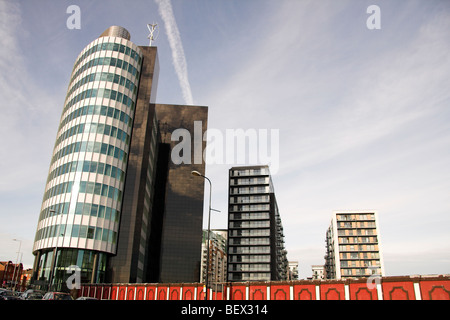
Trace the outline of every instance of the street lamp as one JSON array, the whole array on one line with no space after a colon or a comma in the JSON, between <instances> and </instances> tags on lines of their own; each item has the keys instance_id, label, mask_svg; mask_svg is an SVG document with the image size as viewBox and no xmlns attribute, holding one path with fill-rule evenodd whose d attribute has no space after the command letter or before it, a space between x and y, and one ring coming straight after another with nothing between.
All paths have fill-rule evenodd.
<instances>
[{"instance_id":1,"label":"street lamp","mask_svg":"<svg viewBox=\"0 0 450 320\"><path fill-rule=\"evenodd\" d=\"M15 239L11 239L14 241L18 241L19 243L19 249L17 253L16 265L15 264L12 280L13 283L14 281L14 286L13 291L15 291L16 286L16 282L15 284L14 279L16 275L16 267L19 269L19 255L20 253L22 240ZM19 273L20 270L17 271Z\"/></svg>"},{"instance_id":2,"label":"street lamp","mask_svg":"<svg viewBox=\"0 0 450 320\"><path fill-rule=\"evenodd\" d=\"M207 245L207 254L206 271L206 275L205 286L206 290L205 295L205 299L203 300L207 300L208 290L209 270L210 248L209 240L210 242L210 225L211 209L211 205L212 185L210 179L203 175L199 172L194 170L190 173L193 175L202 177L208 181L210 185L209 209L208 220L208 224Z\"/></svg>"},{"instance_id":3,"label":"street lamp","mask_svg":"<svg viewBox=\"0 0 450 320\"><path fill-rule=\"evenodd\" d=\"M49 288L49 290L52 290L53 288L52 282L54 281L54 278L56 278L56 268L57 260L58 242L58 238L56 241L55 252L52 258L52 267L50 271ZM62 214L58 212L57 213L54 209L50 209L49 211L54 214ZM64 233L60 233L60 236L64 236L65 231Z\"/></svg>"}]
</instances>

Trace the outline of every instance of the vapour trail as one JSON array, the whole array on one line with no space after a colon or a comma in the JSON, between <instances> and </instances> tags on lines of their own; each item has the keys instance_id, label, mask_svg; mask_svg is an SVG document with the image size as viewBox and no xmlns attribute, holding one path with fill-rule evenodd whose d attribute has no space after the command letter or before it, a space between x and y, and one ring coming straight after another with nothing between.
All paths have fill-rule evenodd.
<instances>
[{"instance_id":1,"label":"vapour trail","mask_svg":"<svg viewBox=\"0 0 450 320\"><path fill-rule=\"evenodd\" d=\"M172 53L172 61L181 87L184 100L187 105L193 105L193 98L188 77L188 73L186 60L180 35L173 12L170 0L154 0L158 6L159 13L164 23Z\"/></svg>"}]
</instances>

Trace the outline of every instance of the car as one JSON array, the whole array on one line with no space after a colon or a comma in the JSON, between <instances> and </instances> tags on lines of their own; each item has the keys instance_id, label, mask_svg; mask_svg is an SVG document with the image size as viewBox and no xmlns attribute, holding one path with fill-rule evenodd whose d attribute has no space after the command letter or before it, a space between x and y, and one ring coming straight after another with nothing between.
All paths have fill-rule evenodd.
<instances>
[{"instance_id":1,"label":"car","mask_svg":"<svg viewBox=\"0 0 450 320\"><path fill-rule=\"evenodd\" d=\"M91 297L80 297L75 300L99 300L97 298Z\"/></svg>"},{"instance_id":2,"label":"car","mask_svg":"<svg viewBox=\"0 0 450 320\"><path fill-rule=\"evenodd\" d=\"M45 294L37 292L33 292L29 294L28 294L26 298L21 298L24 300L42 300L42 299L44 295Z\"/></svg>"},{"instance_id":3,"label":"car","mask_svg":"<svg viewBox=\"0 0 450 320\"><path fill-rule=\"evenodd\" d=\"M46 292L39 290L29 289L22 293L20 297L23 300L41 300Z\"/></svg>"},{"instance_id":4,"label":"car","mask_svg":"<svg viewBox=\"0 0 450 320\"><path fill-rule=\"evenodd\" d=\"M4 290L0 291L0 300L20 300L16 293L10 290Z\"/></svg>"},{"instance_id":5,"label":"car","mask_svg":"<svg viewBox=\"0 0 450 320\"><path fill-rule=\"evenodd\" d=\"M72 296L70 294L63 292L48 292L43 296L42 300L73 300Z\"/></svg>"}]
</instances>

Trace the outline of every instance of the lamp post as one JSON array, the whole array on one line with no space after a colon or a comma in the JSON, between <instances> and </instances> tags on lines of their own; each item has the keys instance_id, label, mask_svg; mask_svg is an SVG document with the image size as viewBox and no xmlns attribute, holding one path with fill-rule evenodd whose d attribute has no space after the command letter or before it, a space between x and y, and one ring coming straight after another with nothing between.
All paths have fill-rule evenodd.
<instances>
[{"instance_id":1,"label":"lamp post","mask_svg":"<svg viewBox=\"0 0 450 320\"><path fill-rule=\"evenodd\" d=\"M15 291L16 285L16 283L14 281L16 274L16 268L17 266L18 272L20 272L19 265L19 255L20 253L22 240L14 239L12 240L14 241L18 241L19 243L19 249L17 253L16 265L15 264L12 280L11 282L14 283L13 291Z\"/></svg>"},{"instance_id":2,"label":"lamp post","mask_svg":"<svg viewBox=\"0 0 450 320\"><path fill-rule=\"evenodd\" d=\"M58 242L58 238L56 241L55 252L52 258L52 266L50 272L49 286L49 290L52 290L53 288L52 282L54 281L54 278L56 278L56 268L57 260ZM49 210L49 211L54 214L62 214L55 211L57 210L51 209ZM65 230L62 234L61 232L59 236L64 236Z\"/></svg>"},{"instance_id":3,"label":"lamp post","mask_svg":"<svg viewBox=\"0 0 450 320\"><path fill-rule=\"evenodd\" d=\"M210 227L211 209L211 205L212 185L210 179L200 173L200 172L196 171L192 171L191 174L195 176L199 176L202 177L208 181L210 185L209 209L208 218L208 224L207 245L207 256L206 269L206 273L205 288L206 286L205 300L207 300L208 292L209 269L210 249L210 243L209 245L210 237Z\"/></svg>"}]
</instances>

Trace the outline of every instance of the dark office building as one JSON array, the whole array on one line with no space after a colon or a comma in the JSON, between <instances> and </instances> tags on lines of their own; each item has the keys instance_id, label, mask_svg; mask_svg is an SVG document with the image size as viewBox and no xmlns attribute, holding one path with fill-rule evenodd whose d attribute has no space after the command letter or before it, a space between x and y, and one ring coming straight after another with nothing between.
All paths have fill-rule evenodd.
<instances>
[{"instance_id":1,"label":"dark office building","mask_svg":"<svg viewBox=\"0 0 450 320\"><path fill-rule=\"evenodd\" d=\"M129 32L121 27L110 27L80 53L73 69L58 131L37 228L33 252L35 258L33 282L37 285L61 289L64 285L69 266L78 265L81 270L81 279L83 283L120 282L198 282L200 272L204 181L191 176L191 170L205 171L205 162L196 155L206 146L202 138L207 126L207 107L155 104L159 67L156 47L137 46L131 42Z\"/></svg>"},{"instance_id":2,"label":"dark office building","mask_svg":"<svg viewBox=\"0 0 450 320\"><path fill-rule=\"evenodd\" d=\"M270 281L287 280L288 263L284 243L283 229L271 178L268 166L246 166L244 167L234 167L229 170L229 204L228 227L228 281Z\"/></svg>"}]
</instances>

